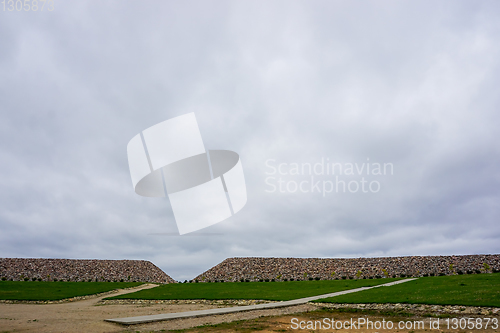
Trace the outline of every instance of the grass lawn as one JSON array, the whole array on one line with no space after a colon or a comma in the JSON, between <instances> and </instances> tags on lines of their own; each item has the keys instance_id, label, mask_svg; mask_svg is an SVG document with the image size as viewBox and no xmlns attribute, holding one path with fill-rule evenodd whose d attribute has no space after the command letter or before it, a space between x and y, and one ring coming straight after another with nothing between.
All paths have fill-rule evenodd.
<instances>
[{"instance_id":1,"label":"grass lawn","mask_svg":"<svg viewBox=\"0 0 500 333\"><path fill-rule=\"evenodd\" d=\"M500 273L484 274L462 275L431 277L424 277L416 280L393 286L376 288L356 293L320 300L316 302L347 303L401 303L424 304L449 305L490 306L500 307Z\"/></svg>"},{"instance_id":2,"label":"grass lawn","mask_svg":"<svg viewBox=\"0 0 500 333\"><path fill-rule=\"evenodd\" d=\"M122 288L126 288L140 285L140 282L49 282L27 281L0 281L0 300L39 300L43 301L48 300L59 300L72 297L90 295Z\"/></svg>"},{"instance_id":3,"label":"grass lawn","mask_svg":"<svg viewBox=\"0 0 500 333\"><path fill-rule=\"evenodd\" d=\"M225 299L243 299L272 300L283 301L335 292L350 289L387 283L398 279L387 278L385 279L355 280L331 280L309 281L266 282L199 283L169 284L163 285L149 290L145 290L108 298L106 299L138 299L161 300L184 299L208 299L212 300Z\"/></svg>"}]
</instances>

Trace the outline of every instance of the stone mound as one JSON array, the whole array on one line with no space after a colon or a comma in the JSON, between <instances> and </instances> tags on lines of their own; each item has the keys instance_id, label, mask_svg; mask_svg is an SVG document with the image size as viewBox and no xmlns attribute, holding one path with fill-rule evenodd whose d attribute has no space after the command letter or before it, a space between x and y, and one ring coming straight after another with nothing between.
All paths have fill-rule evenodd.
<instances>
[{"instance_id":1,"label":"stone mound","mask_svg":"<svg viewBox=\"0 0 500 333\"><path fill-rule=\"evenodd\" d=\"M128 282L131 281L142 282L165 283L176 283L173 279L151 262L142 260L97 260L75 259L42 259L20 258L0 258L0 279L19 281L37 280L44 281L120 281Z\"/></svg>"},{"instance_id":2,"label":"stone mound","mask_svg":"<svg viewBox=\"0 0 500 333\"><path fill-rule=\"evenodd\" d=\"M261 258L257 257L237 258L229 258L196 277L197 282L220 281L234 282L243 280L256 281L268 279L278 281L288 280L333 279L399 277L412 277L459 274L470 274L500 271L500 254L486 255L436 256L415 256L368 258L349 258L345 259L323 258Z\"/></svg>"}]
</instances>

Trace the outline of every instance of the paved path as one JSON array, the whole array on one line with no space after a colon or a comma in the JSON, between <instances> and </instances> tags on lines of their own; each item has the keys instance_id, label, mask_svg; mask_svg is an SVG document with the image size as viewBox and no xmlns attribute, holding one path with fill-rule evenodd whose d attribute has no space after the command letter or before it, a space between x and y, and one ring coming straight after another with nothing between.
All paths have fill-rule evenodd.
<instances>
[{"instance_id":1,"label":"paved path","mask_svg":"<svg viewBox=\"0 0 500 333\"><path fill-rule=\"evenodd\" d=\"M254 305L233 307L202 310L154 315L133 317L109 319L105 321L127 325L138 324L182 318L189 318L213 315L255 310L284 307L302 304L312 301L324 298L337 296L365 290L385 286L390 286L414 280L416 278L411 278L369 287L364 287L337 292L287 301Z\"/></svg>"}]
</instances>

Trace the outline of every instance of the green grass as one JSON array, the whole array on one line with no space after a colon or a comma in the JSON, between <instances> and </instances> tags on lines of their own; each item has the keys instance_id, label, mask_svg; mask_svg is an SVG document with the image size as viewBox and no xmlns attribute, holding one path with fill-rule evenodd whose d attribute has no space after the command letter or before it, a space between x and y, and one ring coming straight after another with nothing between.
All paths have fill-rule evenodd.
<instances>
[{"instance_id":1,"label":"green grass","mask_svg":"<svg viewBox=\"0 0 500 333\"><path fill-rule=\"evenodd\" d=\"M316 302L347 303L400 303L421 304L444 305L490 306L500 307L500 274L496 273L494 274L456 275L452 276L426 277L416 280L393 286L376 288L356 293L320 300Z\"/></svg>"},{"instance_id":2,"label":"green grass","mask_svg":"<svg viewBox=\"0 0 500 333\"><path fill-rule=\"evenodd\" d=\"M0 300L30 300L35 301L58 300L79 296L85 296L122 288L126 288L140 285L140 282L57 282L17 281L0 281Z\"/></svg>"},{"instance_id":3,"label":"green grass","mask_svg":"<svg viewBox=\"0 0 500 333\"><path fill-rule=\"evenodd\" d=\"M211 300L230 299L247 299L283 301L335 292L350 289L381 284L397 280L395 279L375 279L371 280L331 280L309 281L267 282L208 283L167 284L155 288L108 298L106 299L138 299L161 300L188 299L207 299Z\"/></svg>"}]
</instances>

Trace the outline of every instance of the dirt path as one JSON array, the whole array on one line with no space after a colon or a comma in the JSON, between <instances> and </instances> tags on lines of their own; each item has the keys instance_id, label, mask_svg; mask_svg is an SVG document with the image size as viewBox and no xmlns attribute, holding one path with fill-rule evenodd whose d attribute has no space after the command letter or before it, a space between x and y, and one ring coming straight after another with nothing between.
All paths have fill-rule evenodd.
<instances>
[{"instance_id":1,"label":"dirt path","mask_svg":"<svg viewBox=\"0 0 500 333\"><path fill-rule=\"evenodd\" d=\"M14 304L0 303L0 333L10 332L151 332L166 331L176 329L187 329L201 325L227 323L218 327L191 329L187 332L233 332L240 331L251 332L255 331L266 332L301 332L320 331L312 329L301 330L293 329L291 320L308 321L321 320L326 317L344 320L361 317L369 318L373 321L384 319L380 316L366 315L355 313L340 313L333 311L312 311L318 309L319 305L305 304L291 307L244 312L196 318L181 319L137 325L126 326L105 322L104 319L121 317L146 315L197 310L237 305L206 304L197 302L176 304L169 304L152 302L106 303L101 302L103 298L111 296L107 294L98 297L72 302L52 304L28 304L24 303ZM441 330L417 329L370 330L362 329L358 332L399 333L407 332L424 333L458 332L458 330L448 330L441 326ZM143 285L136 288L116 291L113 295L118 295L149 288L155 287L155 285ZM483 333L494 333L500 330L485 329L475 331ZM344 330L335 330L339 333L343 331L352 333L357 331L352 329ZM413 316L403 320L414 320ZM320 330L324 332L333 332L333 330ZM425 317L426 325L429 319Z\"/></svg>"},{"instance_id":2,"label":"dirt path","mask_svg":"<svg viewBox=\"0 0 500 333\"><path fill-rule=\"evenodd\" d=\"M103 319L107 318L111 315L120 315L127 312L131 314L138 313L134 306L128 306L123 309L99 306L98 304L103 298L128 293L135 291L156 287L156 285L150 284L146 284L133 289L118 290L113 293L78 301L52 304L36 304L24 303L12 304L0 303L0 332L112 332L123 331L123 328L104 322Z\"/></svg>"},{"instance_id":3,"label":"dirt path","mask_svg":"<svg viewBox=\"0 0 500 333\"><path fill-rule=\"evenodd\" d=\"M110 304L101 304L102 299L112 295L108 294L79 301L51 304L42 304L22 303L12 304L0 303L0 332L80 332L148 332L158 330L189 328L205 324L212 324L230 321L306 311L317 307L306 305L281 309L275 309L247 312L237 314L175 320L141 325L125 326L104 321L104 319L133 316L150 315L164 313L189 311L231 306L236 305L206 304L195 303L191 304L166 304L151 302L146 303ZM143 285L136 288L116 291L112 296L155 287L157 285Z\"/></svg>"}]
</instances>

